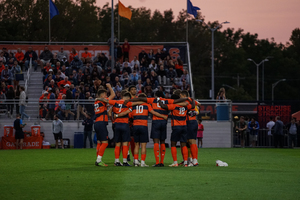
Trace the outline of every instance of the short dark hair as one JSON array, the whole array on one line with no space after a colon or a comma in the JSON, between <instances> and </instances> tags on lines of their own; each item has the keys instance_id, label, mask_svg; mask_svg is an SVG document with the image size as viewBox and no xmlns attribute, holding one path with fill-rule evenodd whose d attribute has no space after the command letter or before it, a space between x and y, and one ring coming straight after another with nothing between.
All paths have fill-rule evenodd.
<instances>
[{"instance_id":1,"label":"short dark hair","mask_svg":"<svg viewBox=\"0 0 300 200\"><path fill-rule=\"evenodd\" d=\"M171 99L179 99L181 97L176 94L172 94Z\"/></svg>"},{"instance_id":2,"label":"short dark hair","mask_svg":"<svg viewBox=\"0 0 300 200\"><path fill-rule=\"evenodd\" d=\"M276 119L279 120L280 120L280 116L276 116Z\"/></svg>"},{"instance_id":3,"label":"short dark hair","mask_svg":"<svg viewBox=\"0 0 300 200\"><path fill-rule=\"evenodd\" d=\"M164 98L165 96L163 92L158 90L158 91L155 92L155 96Z\"/></svg>"},{"instance_id":4,"label":"short dark hair","mask_svg":"<svg viewBox=\"0 0 300 200\"><path fill-rule=\"evenodd\" d=\"M123 97L127 97L131 98L131 94L129 92L125 92L122 96Z\"/></svg>"},{"instance_id":5,"label":"short dark hair","mask_svg":"<svg viewBox=\"0 0 300 200\"><path fill-rule=\"evenodd\" d=\"M177 89L172 93L175 94L178 96L180 96L180 93L183 92L179 89Z\"/></svg>"},{"instance_id":6,"label":"short dark hair","mask_svg":"<svg viewBox=\"0 0 300 200\"><path fill-rule=\"evenodd\" d=\"M137 96L139 97L146 97L148 96L144 93L142 93Z\"/></svg>"},{"instance_id":7,"label":"short dark hair","mask_svg":"<svg viewBox=\"0 0 300 200\"><path fill-rule=\"evenodd\" d=\"M97 92L98 97L99 96L104 93L107 93L107 90L103 89L99 89Z\"/></svg>"},{"instance_id":8,"label":"short dark hair","mask_svg":"<svg viewBox=\"0 0 300 200\"><path fill-rule=\"evenodd\" d=\"M136 86L132 85L130 86L129 86L128 90L129 92L132 88L136 88Z\"/></svg>"},{"instance_id":9,"label":"short dark hair","mask_svg":"<svg viewBox=\"0 0 300 200\"><path fill-rule=\"evenodd\" d=\"M182 92L181 90L181 94L187 97L189 97L189 92L187 90L183 90Z\"/></svg>"}]
</instances>

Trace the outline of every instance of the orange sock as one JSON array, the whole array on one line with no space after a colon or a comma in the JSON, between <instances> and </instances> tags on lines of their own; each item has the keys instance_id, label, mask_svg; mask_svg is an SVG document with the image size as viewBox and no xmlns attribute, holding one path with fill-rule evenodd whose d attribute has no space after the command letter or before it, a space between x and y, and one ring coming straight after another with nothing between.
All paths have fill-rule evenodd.
<instances>
[{"instance_id":1,"label":"orange sock","mask_svg":"<svg viewBox=\"0 0 300 200\"><path fill-rule=\"evenodd\" d=\"M171 152L173 159L173 161L177 161L177 151L176 147L171 147Z\"/></svg>"},{"instance_id":2,"label":"orange sock","mask_svg":"<svg viewBox=\"0 0 300 200\"><path fill-rule=\"evenodd\" d=\"M106 148L108 145L108 143L102 143L101 147L100 145L99 155L102 156L103 156L104 153Z\"/></svg>"},{"instance_id":3,"label":"orange sock","mask_svg":"<svg viewBox=\"0 0 300 200\"><path fill-rule=\"evenodd\" d=\"M120 153L120 147L119 146L115 146L115 152L114 150L115 154L115 159L119 159Z\"/></svg>"},{"instance_id":4,"label":"orange sock","mask_svg":"<svg viewBox=\"0 0 300 200\"><path fill-rule=\"evenodd\" d=\"M163 164L164 162L165 153L166 149L165 144L161 144L160 147L160 154L161 158L160 159L162 160L159 162Z\"/></svg>"},{"instance_id":5,"label":"orange sock","mask_svg":"<svg viewBox=\"0 0 300 200\"><path fill-rule=\"evenodd\" d=\"M100 151L101 143L97 143L97 147L96 149L97 157L99 155Z\"/></svg>"},{"instance_id":6,"label":"orange sock","mask_svg":"<svg viewBox=\"0 0 300 200\"><path fill-rule=\"evenodd\" d=\"M127 159L128 151L128 146L123 146L122 150L123 158L123 159Z\"/></svg>"},{"instance_id":7,"label":"orange sock","mask_svg":"<svg viewBox=\"0 0 300 200\"><path fill-rule=\"evenodd\" d=\"M196 144L192 144L191 147L191 151L193 159L198 159L198 149Z\"/></svg>"},{"instance_id":8,"label":"orange sock","mask_svg":"<svg viewBox=\"0 0 300 200\"><path fill-rule=\"evenodd\" d=\"M141 154L141 160L144 161L145 161L146 158L146 154Z\"/></svg>"},{"instance_id":9,"label":"orange sock","mask_svg":"<svg viewBox=\"0 0 300 200\"><path fill-rule=\"evenodd\" d=\"M154 143L154 157L155 155L156 164L159 164L159 144L158 143Z\"/></svg>"},{"instance_id":10,"label":"orange sock","mask_svg":"<svg viewBox=\"0 0 300 200\"><path fill-rule=\"evenodd\" d=\"M122 149L123 146L120 146L119 149L119 154L118 152L119 157L120 157Z\"/></svg>"},{"instance_id":11,"label":"orange sock","mask_svg":"<svg viewBox=\"0 0 300 200\"><path fill-rule=\"evenodd\" d=\"M182 146L183 157L184 161L187 161L188 157L188 150L186 146L184 146L183 148Z\"/></svg>"},{"instance_id":12,"label":"orange sock","mask_svg":"<svg viewBox=\"0 0 300 200\"><path fill-rule=\"evenodd\" d=\"M134 154L134 159L137 160L138 160L139 155L138 154Z\"/></svg>"},{"instance_id":13,"label":"orange sock","mask_svg":"<svg viewBox=\"0 0 300 200\"><path fill-rule=\"evenodd\" d=\"M134 154L135 144L134 139L133 137L130 142L131 152L133 156Z\"/></svg>"}]
</instances>

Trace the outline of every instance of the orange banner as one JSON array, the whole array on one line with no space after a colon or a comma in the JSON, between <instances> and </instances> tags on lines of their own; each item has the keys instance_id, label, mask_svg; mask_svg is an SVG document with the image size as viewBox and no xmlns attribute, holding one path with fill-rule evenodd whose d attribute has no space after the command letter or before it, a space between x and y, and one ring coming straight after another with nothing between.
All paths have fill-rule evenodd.
<instances>
[{"instance_id":1,"label":"orange banner","mask_svg":"<svg viewBox=\"0 0 300 200\"><path fill-rule=\"evenodd\" d=\"M43 137L26 137L25 135L23 143L23 149L42 149ZM2 148L5 149L16 149L15 145L16 141L14 137L2 137Z\"/></svg>"},{"instance_id":2,"label":"orange banner","mask_svg":"<svg viewBox=\"0 0 300 200\"><path fill-rule=\"evenodd\" d=\"M33 48L34 52L35 50L38 56L39 56L42 51L43 51L45 46L48 46L49 50L53 53L55 53L59 52L61 47L63 47L65 52L69 55L70 55L72 48L76 48L75 49L81 59L81 55L84 51L84 48L87 47L89 52L91 53L92 57L94 57L99 53L104 53L108 58L109 54L109 46L103 45L23 45L19 44L13 45L6 45L0 44L0 50L4 47L8 48L8 52L13 52L14 54L16 53L18 48L21 48L22 52L25 54L28 49L29 46ZM157 48L162 49L164 45L131 45L130 48L129 57L129 61L132 61L134 56L138 56L140 52L144 49L146 53L149 53L150 49L154 49L154 53L157 53Z\"/></svg>"}]
</instances>

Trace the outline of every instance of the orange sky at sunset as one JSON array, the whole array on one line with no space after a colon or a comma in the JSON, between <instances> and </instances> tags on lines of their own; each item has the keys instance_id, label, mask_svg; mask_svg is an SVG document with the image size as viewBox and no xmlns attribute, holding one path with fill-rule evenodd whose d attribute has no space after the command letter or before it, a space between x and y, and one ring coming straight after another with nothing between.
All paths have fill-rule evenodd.
<instances>
[{"instance_id":1,"label":"orange sky at sunset","mask_svg":"<svg viewBox=\"0 0 300 200\"><path fill-rule=\"evenodd\" d=\"M300 20L300 0L205 0L191 0L194 6L200 7L206 22L218 20L220 22L227 21L231 22L223 27L230 27L236 30L240 28L244 29L244 32L250 32L251 34L258 33L259 39L271 38L274 37L276 43L280 42L284 44L289 41L292 30L300 27L299 18ZM149 8L152 12L156 9L163 11L172 8L172 9L176 17L181 9L186 9L186 0L120 0L126 6L130 5L134 8L143 7ZM112 2L107 0L97 0L97 5L101 7L107 2ZM114 5L119 1L114 0Z\"/></svg>"}]
</instances>

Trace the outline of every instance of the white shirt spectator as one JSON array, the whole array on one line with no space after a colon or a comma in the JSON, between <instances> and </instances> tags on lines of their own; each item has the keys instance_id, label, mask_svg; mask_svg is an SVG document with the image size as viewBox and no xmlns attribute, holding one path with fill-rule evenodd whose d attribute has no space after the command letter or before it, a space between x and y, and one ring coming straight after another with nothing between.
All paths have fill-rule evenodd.
<instances>
[{"instance_id":1,"label":"white shirt spectator","mask_svg":"<svg viewBox=\"0 0 300 200\"><path fill-rule=\"evenodd\" d=\"M125 63L127 63L129 68L130 66L131 68L131 64L128 62L123 62L122 67L122 69L125 65Z\"/></svg>"},{"instance_id":2,"label":"white shirt spectator","mask_svg":"<svg viewBox=\"0 0 300 200\"><path fill-rule=\"evenodd\" d=\"M139 65L137 66L140 67L140 63L139 60L135 59L137 60L132 60L130 66L132 69L135 65L135 64Z\"/></svg>"},{"instance_id":3,"label":"white shirt spectator","mask_svg":"<svg viewBox=\"0 0 300 200\"><path fill-rule=\"evenodd\" d=\"M272 128L275 124L275 122L273 121L269 121L266 125L266 126L268 129L268 134L269 136L272 135L271 132Z\"/></svg>"}]
</instances>

